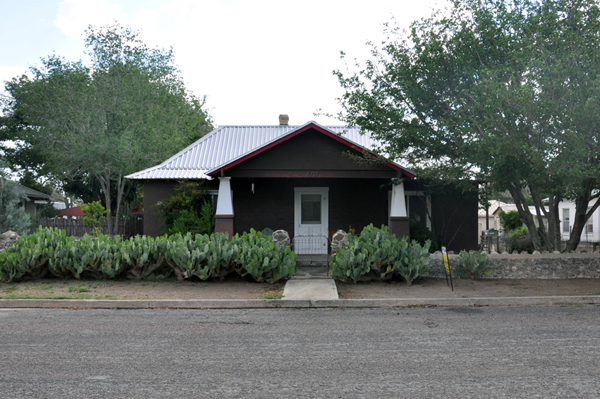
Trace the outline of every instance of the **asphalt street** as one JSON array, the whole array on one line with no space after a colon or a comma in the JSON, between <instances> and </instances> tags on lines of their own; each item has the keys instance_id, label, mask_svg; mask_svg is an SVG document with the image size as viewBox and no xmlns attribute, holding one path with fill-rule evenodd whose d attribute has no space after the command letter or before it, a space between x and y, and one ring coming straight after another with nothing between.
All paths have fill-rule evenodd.
<instances>
[{"instance_id":1,"label":"asphalt street","mask_svg":"<svg viewBox=\"0 0 600 399\"><path fill-rule=\"evenodd\" d=\"M0 309L0 398L383 398L600 398L600 306L442 308L223 310L88 310Z\"/></svg>"}]
</instances>

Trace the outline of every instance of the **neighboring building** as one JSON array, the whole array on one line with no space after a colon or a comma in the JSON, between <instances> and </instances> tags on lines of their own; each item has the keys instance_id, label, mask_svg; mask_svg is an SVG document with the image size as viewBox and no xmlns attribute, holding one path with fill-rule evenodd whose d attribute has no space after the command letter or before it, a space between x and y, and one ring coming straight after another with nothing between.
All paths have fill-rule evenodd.
<instances>
[{"instance_id":1,"label":"neighboring building","mask_svg":"<svg viewBox=\"0 0 600 399\"><path fill-rule=\"evenodd\" d=\"M503 230L501 223L500 214L500 209L506 213L513 211L518 211L516 204L503 204L496 209L493 214L495 220L495 224L499 230ZM537 215L537 211L535 206L528 206L529 210L533 217L536 227L539 227L539 224ZM547 216L542 215L543 224L547 229L548 223Z\"/></svg>"},{"instance_id":2,"label":"neighboring building","mask_svg":"<svg viewBox=\"0 0 600 399\"><path fill-rule=\"evenodd\" d=\"M155 204L169 196L178 180L188 179L206 182L206 187L218 192L215 219L216 230L233 234L250 230L283 229L299 240L305 237L325 237L325 242L318 251L327 251L326 241L338 229L359 231L370 222L377 226L385 224L398 236L408 235L410 221L430 227L441 235L442 244L450 242L449 249L477 249L477 190L465 195L459 190L443 196L424 196L419 182L414 173L395 162L356 162L365 155L372 159L370 150L378 144L367 135L361 135L357 128L325 127L311 121L301 126L289 126L286 119L280 117L280 126L221 126L159 165L127 176L144 183L144 233L153 236L161 234L160 219L155 210ZM302 253L302 245L296 245L295 252Z\"/></svg>"},{"instance_id":3,"label":"neighboring building","mask_svg":"<svg viewBox=\"0 0 600 399\"><path fill-rule=\"evenodd\" d=\"M559 217L561 221L560 225L561 237L562 241L568 241L573 227L576 207L575 203L571 201L561 201L559 204ZM597 209L588 220L581 234L581 243L600 243L600 209ZM595 199L588 204L588 209L598 200Z\"/></svg>"},{"instance_id":4,"label":"neighboring building","mask_svg":"<svg viewBox=\"0 0 600 399\"><path fill-rule=\"evenodd\" d=\"M490 206L486 215L486 209L480 207L478 210L478 227L479 225L478 233L480 236L483 231L488 230L500 230L501 226L497 220L494 214L496 210L500 207L505 207L509 205L499 200L489 200ZM489 229L485 227L489 225Z\"/></svg>"},{"instance_id":5,"label":"neighboring building","mask_svg":"<svg viewBox=\"0 0 600 399\"><path fill-rule=\"evenodd\" d=\"M47 194L31 188L18 184L17 183L14 190L25 195L27 199L21 200L21 205L24 207L26 212L32 216L36 216L38 208L50 203L53 201L52 197Z\"/></svg>"},{"instance_id":6,"label":"neighboring building","mask_svg":"<svg viewBox=\"0 0 600 399\"><path fill-rule=\"evenodd\" d=\"M81 208L79 207L73 207L71 208L67 208L61 209L59 215L58 213L57 218L72 219L79 219L83 218L84 214Z\"/></svg>"}]
</instances>

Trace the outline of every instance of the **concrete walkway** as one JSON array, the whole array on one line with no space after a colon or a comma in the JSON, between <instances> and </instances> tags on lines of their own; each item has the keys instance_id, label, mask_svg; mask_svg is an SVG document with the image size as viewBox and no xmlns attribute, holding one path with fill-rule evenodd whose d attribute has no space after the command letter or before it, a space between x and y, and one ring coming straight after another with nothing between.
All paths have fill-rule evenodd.
<instances>
[{"instance_id":1,"label":"concrete walkway","mask_svg":"<svg viewBox=\"0 0 600 399\"><path fill-rule=\"evenodd\" d=\"M335 300L339 299L337 288L334 280L330 277L326 266L322 266L316 267L313 266L309 267L299 267L297 272L285 285L282 299L287 300Z\"/></svg>"}]
</instances>

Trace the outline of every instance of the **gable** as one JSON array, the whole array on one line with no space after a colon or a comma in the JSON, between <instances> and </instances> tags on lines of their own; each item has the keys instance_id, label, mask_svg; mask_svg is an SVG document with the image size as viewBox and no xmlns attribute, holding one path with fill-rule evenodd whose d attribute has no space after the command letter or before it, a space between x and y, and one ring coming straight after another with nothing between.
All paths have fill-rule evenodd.
<instances>
[{"instance_id":1,"label":"gable","mask_svg":"<svg viewBox=\"0 0 600 399\"><path fill-rule=\"evenodd\" d=\"M313 130L346 147L346 152L353 148L359 153L368 153L373 149L379 147L379 143L367 134L361 134L360 129L356 127L330 126L324 127L314 122L309 122L301 126L278 125L274 126L221 126L171 157L160 164L126 176L126 178L135 180L174 179L210 179L221 174L246 161L272 149L297 136ZM392 162L387 162L386 166L398 172L394 177L398 177L402 174L412 179L416 174ZM330 167L325 170L356 170L356 166L344 167L338 165L337 169ZM263 170L278 170L272 166ZM368 168L372 173L376 168ZM308 153L315 152L313 147Z\"/></svg>"},{"instance_id":2,"label":"gable","mask_svg":"<svg viewBox=\"0 0 600 399\"><path fill-rule=\"evenodd\" d=\"M234 177L307 177L370 178L391 178L398 177L400 168L393 164L380 162L359 162L363 158L361 149L357 147L353 148L347 143L313 128L310 128L263 151L257 153L227 168L227 175Z\"/></svg>"}]
</instances>

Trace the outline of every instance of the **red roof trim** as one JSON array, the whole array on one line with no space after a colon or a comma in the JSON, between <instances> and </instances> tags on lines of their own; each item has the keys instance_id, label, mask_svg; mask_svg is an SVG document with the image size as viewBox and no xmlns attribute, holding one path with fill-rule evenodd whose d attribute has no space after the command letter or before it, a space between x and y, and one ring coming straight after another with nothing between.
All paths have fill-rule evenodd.
<instances>
[{"instance_id":1,"label":"red roof trim","mask_svg":"<svg viewBox=\"0 0 600 399\"><path fill-rule=\"evenodd\" d=\"M207 174L210 176L215 176L221 171L227 170L237 165L286 141L310 129L314 129L343 144L364 154L365 153L375 156L375 154L369 151L355 145L344 138L337 135L310 122L309 124L292 133L285 136L248 154L221 167ZM386 162L385 165L397 171L401 171L405 175L412 179L415 175L390 162Z\"/></svg>"}]
</instances>

